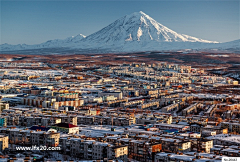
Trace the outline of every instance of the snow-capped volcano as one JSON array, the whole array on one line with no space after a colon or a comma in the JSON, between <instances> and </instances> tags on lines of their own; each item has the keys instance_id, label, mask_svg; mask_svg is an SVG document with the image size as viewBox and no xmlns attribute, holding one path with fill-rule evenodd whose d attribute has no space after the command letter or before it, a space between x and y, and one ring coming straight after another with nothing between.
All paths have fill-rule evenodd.
<instances>
[{"instance_id":1,"label":"snow-capped volcano","mask_svg":"<svg viewBox=\"0 0 240 162\"><path fill-rule=\"evenodd\" d=\"M213 43L217 43L219 42L209 41L197 38L182 34L179 34L172 30L164 26L156 21L152 18L141 11L139 12L135 12L129 15L127 15L117 20L111 24L97 32L93 34L88 36L84 41L88 41L96 43L112 44L116 43L120 43L122 44L129 41L137 41L145 43L152 41L163 42L194 42Z\"/></svg>"},{"instance_id":2,"label":"snow-capped volcano","mask_svg":"<svg viewBox=\"0 0 240 162\"><path fill-rule=\"evenodd\" d=\"M77 51L92 51L96 50L100 52L102 51L106 52L110 51L119 52L148 51L163 50L194 49L211 48L215 48L221 46L221 43L214 41L210 41L190 36L184 34L180 34L174 31L159 23L149 16L141 11L139 12L135 12L129 15L127 15L115 21L109 25L102 29L88 36L87 37L81 34L74 37L69 37L63 40L56 39L52 40L36 45L28 45L24 44L20 45L16 45L2 44L0 47L2 51L10 51L23 50L34 49L59 48L66 48Z\"/></svg>"}]
</instances>

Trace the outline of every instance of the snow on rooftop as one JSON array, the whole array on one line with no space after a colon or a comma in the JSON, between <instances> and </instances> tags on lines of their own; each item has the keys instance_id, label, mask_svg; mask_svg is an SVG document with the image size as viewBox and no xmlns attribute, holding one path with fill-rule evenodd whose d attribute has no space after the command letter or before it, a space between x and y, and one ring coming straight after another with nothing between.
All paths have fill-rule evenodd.
<instances>
[{"instance_id":1,"label":"snow on rooftop","mask_svg":"<svg viewBox=\"0 0 240 162\"><path fill-rule=\"evenodd\" d=\"M115 128L115 131L111 131L111 126L89 126L87 127L80 127L80 134L85 135L91 137L95 137L104 136L106 134L113 134L118 135L123 133L124 132L123 128Z\"/></svg>"},{"instance_id":2,"label":"snow on rooftop","mask_svg":"<svg viewBox=\"0 0 240 162\"><path fill-rule=\"evenodd\" d=\"M222 134L218 134L218 135L207 137L207 139L218 140L226 141L238 143L240 144L240 135L234 135Z\"/></svg>"}]
</instances>

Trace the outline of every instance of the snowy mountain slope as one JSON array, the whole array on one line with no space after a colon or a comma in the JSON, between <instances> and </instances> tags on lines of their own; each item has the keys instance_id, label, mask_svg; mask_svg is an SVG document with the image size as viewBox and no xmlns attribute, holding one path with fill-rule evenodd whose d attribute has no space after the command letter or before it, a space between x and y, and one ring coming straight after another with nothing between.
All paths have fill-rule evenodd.
<instances>
[{"instance_id":1,"label":"snowy mountain slope","mask_svg":"<svg viewBox=\"0 0 240 162\"><path fill-rule=\"evenodd\" d=\"M5 51L20 50L31 49L46 48L50 48L65 47L72 46L72 44L76 44L82 42L80 41L86 37L82 34L78 34L78 35L70 37L67 38L62 40L60 39L56 39L47 41L43 43L35 45L28 45L24 44L12 45L6 43L1 45L1 51Z\"/></svg>"},{"instance_id":2,"label":"snowy mountain slope","mask_svg":"<svg viewBox=\"0 0 240 162\"><path fill-rule=\"evenodd\" d=\"M217 43L219 42L209 41L193 37L183 34L179 34L172 30L164 26L153 19L141 11L122 17L111 24L97 32L88 36L83 41L84 46L88 45L88 47L94 46L95 47L103 47L101 46L108 47L120 47L129 46L126 44L134 45L132 44L142 47L147 46L159 46L161 42L190 42L213 43ZM130 43L134 41L136 43Z\"/></svg>"},{"instance_id":3,"label":"snowy mountain slope","mask_svg":"<svg viewBox=\"0 0 240 162\"><path fill-rule=\"evenodd\" d=\"M14 45L4 44L0 45L1 51L13 51L20 50L37 49L58 48L62 47L74 50L89 51L95 50L100 51L130 52L137 51L169 50L188 49L193 49L216 48L232 48L232 46L237 48L239 41L232 42L226 43L217 43L219 42L205 40L183 34L180 34L170 29L159 23L152 18L141 11L139 12L135 12L129 15L127 15L119 19L102 29L88 36L87 37L81 34L74 37L69 37L63 40L56 39L52 40L36 45L28 45L24 44L20 45Z\"/></svg>"},{"instance_id":4,"label":"snowy mountain slope","mask_svg":"<svg viewBox=\"0 0 240 162\"><path fill-rule=\"evenodd\" d=\"M240 39L236 40L228 42L217 44L216 43L213 47L220 49L236 49L240 50Z\"/></svg>"}]
</instances>

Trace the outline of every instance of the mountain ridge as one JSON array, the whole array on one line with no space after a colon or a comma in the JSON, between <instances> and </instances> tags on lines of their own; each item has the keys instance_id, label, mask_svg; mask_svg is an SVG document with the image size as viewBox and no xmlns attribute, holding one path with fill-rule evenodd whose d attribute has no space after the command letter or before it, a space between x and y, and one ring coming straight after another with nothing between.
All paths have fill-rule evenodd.
<instances>
[{"instance_id":1,"label":"mountain ridge","mask_svg":"<svg viewBox=\"0 0 240 162\"><path fill-rule=\"evenodd\" d=\"M124 52L140 51L153 50L162 50L185 49L213 48L217 48L223 44L215 41L210 41L194 37L184 34L180 34L159 23L148 15L141 11L139 12L135 12L131 14L123 16L107 26L94 33L87 36L80 34L62 40L58 39L50 40L40 44L32 45L21 44L15 45L4 44L0 45L1 52L2 51L26 50L31 49L54 48L58 48L63 47L63 48L87 50L94 49L109 51ZM228 46L226 43L223 45ZM231 43L228 44L231 46Z\"/></svg>"}]
</instances>

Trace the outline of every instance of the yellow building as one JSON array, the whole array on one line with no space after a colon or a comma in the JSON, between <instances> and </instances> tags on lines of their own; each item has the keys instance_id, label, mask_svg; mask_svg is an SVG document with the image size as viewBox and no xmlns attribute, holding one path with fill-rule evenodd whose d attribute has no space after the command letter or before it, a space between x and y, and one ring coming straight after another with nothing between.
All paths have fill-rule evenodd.
<instances>
[{"instance_id":1,"label":"yellow building","mask_svg":"<svg viewBox=\"0 0 240 162\"><path fill-rule=\"evenodd\" d=\"M109 146L111 145L109 145L107 149L107 155L108 159L115 159L120 160L127 161L128 153L128 146L114 145Z\"/></svg>"},{"instance_id":2,"label":"yellow building","mask_svg":"<svg viewBox=\"0 0 240 162\"><path fill-rule=\"evenodd\" d=\"M0 135L0 150L1 152L7 148L8 148L8 136Z\"/></svg>"}]
</instances>

